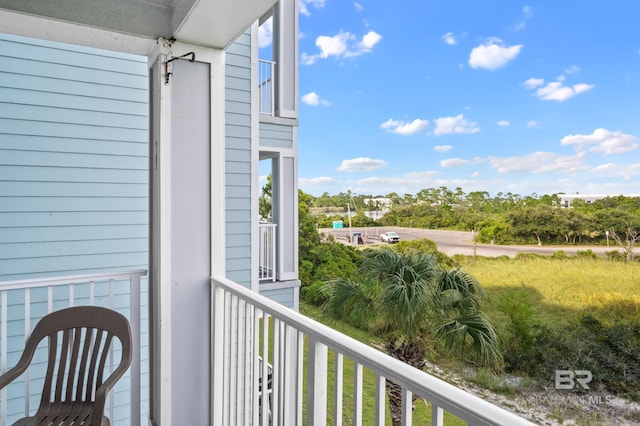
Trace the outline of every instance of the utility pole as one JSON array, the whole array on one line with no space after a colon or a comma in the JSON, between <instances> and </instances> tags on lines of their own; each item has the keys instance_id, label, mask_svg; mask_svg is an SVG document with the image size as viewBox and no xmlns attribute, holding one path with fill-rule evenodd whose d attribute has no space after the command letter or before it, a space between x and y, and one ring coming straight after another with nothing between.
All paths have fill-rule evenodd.
<instances>
[{"instance_id":1,"label":"utility pole","mask_svg":"<svg viewBox=\"0 0 640 426\"><path fill-rule=\"evenodd\" d=\"M348 212L349 230L349 240L351 245L354 246L353 241L352 226L350 210L350 203L347 204Z\"/></svg>"},{"instance_id":2,"label":"utility pole","mask_svg":"<svg viewBox=\"0 0 640 426\"><path fill-rule=\"evenodd\" d=\"M473 255L474 263L477 262L477 250L476 235L476 231L475 228L472 232L473 236Z\"/></svg>"}]
</instances>

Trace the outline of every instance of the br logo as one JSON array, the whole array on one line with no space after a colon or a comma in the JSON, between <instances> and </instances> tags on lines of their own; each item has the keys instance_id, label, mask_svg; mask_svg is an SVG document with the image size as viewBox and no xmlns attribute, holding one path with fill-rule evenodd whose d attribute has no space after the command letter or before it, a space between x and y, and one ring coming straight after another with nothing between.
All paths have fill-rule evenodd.
<instances>
[{"instance_id":1,"label":"br logo","mask_svg":"<svg viewBox=\"0 0 640 426\"><path fill-rule=\"evenodd\" d=\"M590 389L588 385L592 380L592 373L587 370L556 370L555 375L555 388L559 390L568 390L575 389L577 384L585 390Z\"/></svg>"}]
</instances>

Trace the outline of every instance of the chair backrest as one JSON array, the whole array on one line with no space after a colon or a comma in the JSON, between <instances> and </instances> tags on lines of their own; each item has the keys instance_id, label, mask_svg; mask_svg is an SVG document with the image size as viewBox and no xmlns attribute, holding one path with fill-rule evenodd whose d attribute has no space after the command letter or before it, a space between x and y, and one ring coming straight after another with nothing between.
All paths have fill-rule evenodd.
<instances>
[{"instance_id":1,"label":"chair backrest","mask_svg":"<svg viewBox=\"0 0 640 426\"><path fill-rule=\"evenodd\" d=\"M48 404L68 404L72 402L94 402L96 398L96 391L106 380L104 375L109 357L109 350L113 345L113 337L117 338L121 343L121 358L108 379L113 378L111 381L122 376L131 363L132 354L130 326L126 318L119 313L109 309L93 306L79 306L65 309L48 314L39 321L28 340L24 352L32 355L42 340L48 337L48 363L40 406Z\"/></svg>"}]
</instances>

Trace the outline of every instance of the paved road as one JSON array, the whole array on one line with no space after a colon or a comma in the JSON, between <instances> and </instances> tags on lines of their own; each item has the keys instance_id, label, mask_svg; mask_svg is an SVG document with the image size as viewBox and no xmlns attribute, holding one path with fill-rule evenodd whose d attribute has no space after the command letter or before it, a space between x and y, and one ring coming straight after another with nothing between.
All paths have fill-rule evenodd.
<instances>
[{"instance_id":1,"label":"paved road","mask_svg":"<svg viewBox=\"0 0 640 426\"><path fill-rule=\"evenodd\" d=\"M351 232L360 232L365 236L366 244L383 244L379 239L378 234L388 231L396 231L402 240L412 240L426 238L435 241L439 250L450 256L455 254L474 255L474 247L472 232L441 230L431 230L412 228L392 227L353 228ZM615 250L615 247L608 248L600 246L510 246L483 244L476 244L475 252L478 256L495 257L505 255L513 258L518 253L535 253L549 255L558 250L563 250L568 254L573 255L579 250L591 249L594 253L603 255L606 251ZM335 236L338 241L348 243L349 229L321 229L321 233L327 233Z\"/></svg>"}]
</instances>

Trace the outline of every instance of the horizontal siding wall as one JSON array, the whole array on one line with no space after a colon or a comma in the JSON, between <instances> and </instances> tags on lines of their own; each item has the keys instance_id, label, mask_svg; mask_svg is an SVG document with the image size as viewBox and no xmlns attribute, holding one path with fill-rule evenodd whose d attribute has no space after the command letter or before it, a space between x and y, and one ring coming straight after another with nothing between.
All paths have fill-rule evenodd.
<instances>
[{"instance_id":1,"label":"horizontal siding wall","mask_svg":"<svg viewBox=\"0 0 640 426\"><path fill-rule=\"evenodd\" d=\"M112 270L148 269L148 83L147 58L0 34L0 281L55 276L65 276ZM18 318L24 304L23 292L13 291L8 296L8 336L2 336L13 350L8 357L8 365L12 365L22 351L24 326ZM126 378L115 391L116 401L113 422L117 424L129 424L129 392ZM142 294L142 374L148 374L147 295ZM67 306L68 288L59 288L54 293L54 309ZM129 294L117 290L114 308L127 314ZM143 419L148 408L148 379L142 378ZM9 395L9 409L18 414L23 406ZM83 288L78 286L76 304L81 304ZM36 292L31 296L35 307L42 296ZM41 313L34 307L32 327ZM37 370L30 376L37 379ZM146 278L141 285L146 290Z\"/></svg>"},{"instance_id":2,"label":"horizontal siding wall","mask_svg":"<svg viewBox=\"0 0 640 426\"><path fill-rule=\"evenodd\" d=\"M289 308L294 309L294 288L290 287L286 288L267 290L261 290L260 293L261 295L269 298Z\"/></svg>"},{"instance_id":3,"label":"horizontal siding wall","mask_svg":"<svg viewBox=\"0 0 640 426\"><path fill-rule=\"evenodd\" d=\"M226 189L226 272L228 278L247 287L251 287L251 196L252 153L251 148L251 41L250 32L246 31L226 50L226 91L225 95L226 141L225 155L226 165L225 181Z\"/></svg>"},{"instance_id":4,"label":"horizontal siding wall","mask_svg":"<svg viewBox=\"0 0 640 426\"><path fill-rule=\"evenodd\" d=\"M260 149L271 148L284 148L293 149L293 125L287 125L263 122L260 122Z\"/></svg>"},{"instance_id":5,"label":"horizontal siding wall","mask_svg":"<svg viewBox=\"0 0 640 426\"><path fill-rule=\"evenodd\" d=\"M146 268L147 262L148 185L148 107L146 58L4 35L0 35L0 281L5 280L77 274L104 270Z\"/></svg>"}]
</instances>

